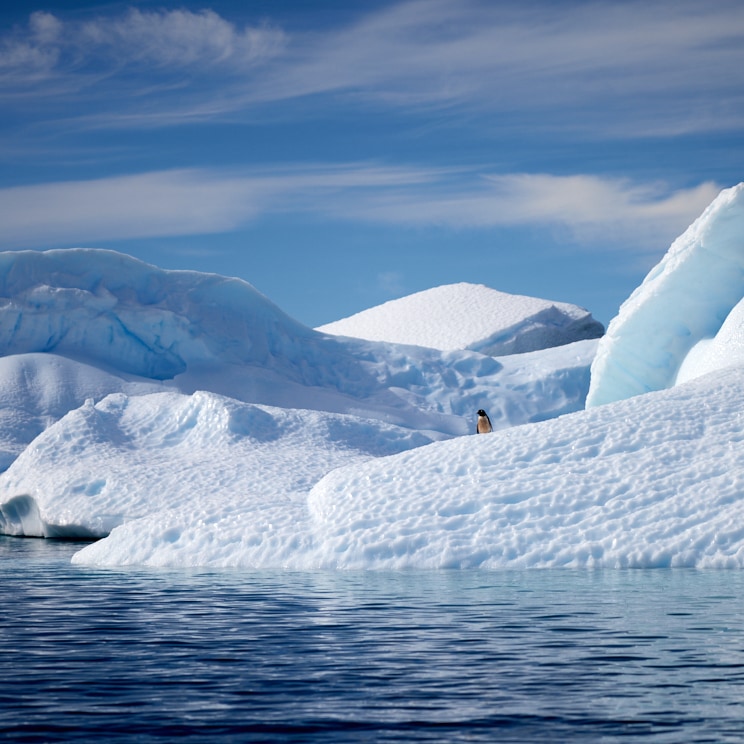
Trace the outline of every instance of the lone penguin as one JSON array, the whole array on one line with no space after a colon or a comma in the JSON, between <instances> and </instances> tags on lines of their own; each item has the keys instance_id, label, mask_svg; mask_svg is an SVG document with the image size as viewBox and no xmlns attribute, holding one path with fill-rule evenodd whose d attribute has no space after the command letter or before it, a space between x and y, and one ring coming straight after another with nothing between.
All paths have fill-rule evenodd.
<instances>
[{"instance_id":1,"label":"lone penguin","mask_svg":"<svg viewBox=\"0 0 744 744\"><path fill-rule=\"evenodd\" d=\"M476 427L476 434L489 433L493 431L493 428L489 417L485 410L479 409L477 412L478 417Z\"/></svg>"}]
</instances>

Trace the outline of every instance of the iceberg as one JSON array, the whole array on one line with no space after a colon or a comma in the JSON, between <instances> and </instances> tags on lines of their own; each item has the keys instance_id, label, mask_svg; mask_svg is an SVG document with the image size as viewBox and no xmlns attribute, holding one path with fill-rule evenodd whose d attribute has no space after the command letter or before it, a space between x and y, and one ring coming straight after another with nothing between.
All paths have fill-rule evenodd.
<instances>
[{"instance_id":1,"label":"iceberg","mask_svg":"<svg viewBox=\"0 0 744 744\"><path fill-rule=\"evenodd\" d=\"M17 256L0 301L0 392L11 406L2 438L8 468L0 476L0 531L10 534L97 539L74 554L74 563L93 566L221 567L285 569L744 568L744 472L740 465L744 434L744 211L744 185L723 192L624 304L605 337L499 357L464 348L444 350L431 346L370 340L309 329L287 317L245 282L187 272L167 272L109 252L71 251L72 271L61 256ZM486 407L496 430L488 435L473 435L474 411ZM463 329L456 344L494 338L494 329ZM117 285L116 266L129 278ZM78 318L73 329L58 315Z\"/></svg>"},{"instance_id":2,"label":"iceberg","mask_svg":"<svg viewBox=\"0 0 744 744\"><path fill-rule=\"evenodd\" d=\"M494 356L501 356L538 350L602 336L604 328L588 311L575 305L525 296L508 294L479 284L460 283L437 287L384 303L346 318L321 326L317 330L338 335L399 344L410 344L444 350L471 350Z\"/></svg>"},{"instance_id":3,"label":"iceberg","mask_svg":"<svg viewBox=\"0 0 744 744\"><path fill-rule=\"evenodd\" d=\"M597 354L592 366L587 406L594 406L665 388L741 360L741 342L732 345L733 338L742 334L741 321L742 311L738 306L744 295L744 182L722 192L693 224L672 244L667 253L622 306L598 345Z\"/></svg>"}]
</instances>

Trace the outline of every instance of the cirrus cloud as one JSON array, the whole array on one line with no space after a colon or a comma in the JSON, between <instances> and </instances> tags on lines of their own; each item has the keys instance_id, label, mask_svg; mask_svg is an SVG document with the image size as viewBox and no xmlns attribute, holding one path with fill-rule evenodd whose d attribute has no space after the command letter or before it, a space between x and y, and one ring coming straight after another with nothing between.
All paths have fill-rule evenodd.
<instances>
[{"instance_id":1,"label":"cirrus cloud","mask_svg":"<svg viewBox=\"0 0 744 744\"><path fill-rule=\"evenodd\" d=\"M491 229L514 226L559 227L568 231L587 250L595 243L629 245L639 251L661 247L683 231L702 211L721 189L710 181L691 188L673 189L662 183L638 183L589 175L513 174L485 175L464 170L390 167L351 163L236 171L186 169L0 189L0 221L3 225L2 247L6 249L151 237L232 232L266 215L280 213L315 215L315 219L359 221L400 226Z\"/></svg>"},{"instance_id":2,"label":"cirrus cloud","mask_svg":"<svg viewBox=\"0 0 744 744\"><path fill-rule=\"evenodd\" d=\"M31 95L49 104L69 104L71 91L86 92L88 107L78 115L92 126L135 127L172 124L196 117L214 120L252 112L262 104L303 101L308 105L373 105L411 112L456 106L491 115L491 126L518 126L527 117L542 117L542 127L618 137L730 130L744 125L744 6L737 0L679 0L673 4L640 0L554 3L480 2L473 0L412 0L381 6L361 6L351 23L290 31L263 22L240 27L211 10L129 11L123 15L100 15L86 21L71 21L44 11L32 14L27 28L0 35L0 97ZM162 94L175 86L179 95Z\"/></svg>"}]
</instances>

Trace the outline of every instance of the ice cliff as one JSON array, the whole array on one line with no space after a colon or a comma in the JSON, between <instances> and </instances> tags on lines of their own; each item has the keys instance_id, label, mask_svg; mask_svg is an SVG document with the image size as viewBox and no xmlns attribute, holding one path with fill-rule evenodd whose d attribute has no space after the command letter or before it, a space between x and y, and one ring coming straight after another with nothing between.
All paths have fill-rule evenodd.
<instances>
[{"instance_id":1,"label":"ice cliff","mask_svg":"<svg viewBox=\"0 0 744 744\"><path fill-rule=\"evenodd\" d=\"M738 306L744 297L744 182L721 193L692 225L672 245L664 257L623 305L599 343L597 354L592 366L587 406L595 406L655 390L660 390L708 371L742 360L742 309Z\"/></svg>"}]
</instances>

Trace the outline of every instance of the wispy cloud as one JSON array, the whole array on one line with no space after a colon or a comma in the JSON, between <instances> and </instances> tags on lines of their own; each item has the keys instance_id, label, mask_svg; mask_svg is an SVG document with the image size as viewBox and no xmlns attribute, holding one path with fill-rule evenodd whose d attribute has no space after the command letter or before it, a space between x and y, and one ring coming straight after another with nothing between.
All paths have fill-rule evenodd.
<instances>
[{"instance_id":1,"label":"wispy cloud","mask_svg":"<svg viewBox=\"0 0 744 744\"><path fill-rule=\"evenodd\" d=\"M355 22L341 27L290 32L265 24L239 27L210 10L130 11L125 15L73 22L43 11L33 14L27 27L0 38L0 93L20 95L32 82L34 95L54 96L72 89L96 93L97 106L85 112L122 127L173 121L175 116L219 117L249 110L262 103L334 96L334 105L345 98L410 111L423 107L461 105L492 114L492 127L544 114L543 125L614 135L682 133L740 127L744 122L744 5L738 0L652 2L477 2L473 0L411 0L370 10L363 5ZM162 95L167 86L178 86L179 96Z\"/></svg>"},{"instance_id":2,"label":"wispy cloud","mask_svg":"<svg viewBox=\"0 0 744 744\"><path fill-rule=\"evenodd\" d=\"M0 39L0 100L32 98L38 103L69 105L76 100L87 103L85 113L93 115L113 108L113 118L122 115L124 125L137 108L166 111L174 102L162 95L164 90L176 89L183 95L191 94L191 105L197 105L214 96L214 92L207 93L201 88L207 80L219 85L219 76L242 75L278 54L284 48L285 34L279 29L265 24L240 28L210 10L195 12L184 10L143 11L132 9L122 16L97 18L83 22L66 20L45 10L32 13L26 28L16 28Z\"/></svg>"},{"instance_id":3,"label":"wispy cloud","mask_svg":"<svg viewBox=\"0 0 744 744\"><path fill-rule=\"evenodd\" d=\"M258 61L274 57L284 44L285 35L278 29L265 26L238 28L211 10L196 12L181 10L147 12L131 9L125 17L114 19L99 19L85 23L77 29L78 46L86 48L88 54L98 57L108 57L124 64L152 64L165 68L199 65L228 66L242 70Z\"/></svg>"},{"instance_id":4,"label":"wispy cloud","mask_svg":"<svg viewBox=\"0 0 744 744\"><path fill-rule=\"evenodd\" d=\"M40 247L159 236L232 232L269 213L311 214L318 219L358 221L407 227L492 228L526 225L567 229L584 250L596 244L626 245L637 251L663 247L692 222L719 192L719 186L708 182L690 189L673 189L661 183L646 184L587 175L511 174L487 175L459 170L390 167L368 164L306 166L246 172L189 169L148 173L101 179L0 189L0 222L3 226L1 248Z\"/></svg>"}]
</instances>

